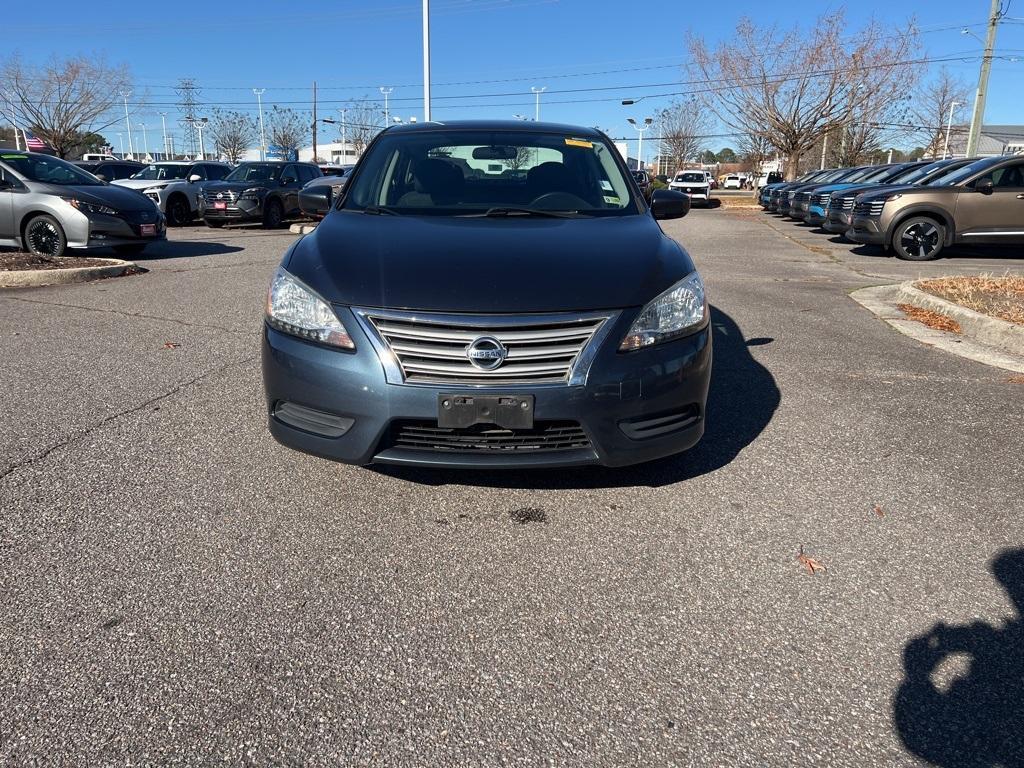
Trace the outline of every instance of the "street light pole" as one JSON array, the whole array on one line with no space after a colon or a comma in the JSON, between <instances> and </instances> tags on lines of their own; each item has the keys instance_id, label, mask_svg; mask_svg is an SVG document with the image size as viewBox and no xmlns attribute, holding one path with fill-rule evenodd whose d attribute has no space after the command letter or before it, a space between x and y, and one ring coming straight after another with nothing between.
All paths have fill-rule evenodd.
<instances>
[{"instance_id":1,"label":"street light pole","mask_svg":"<svg viewBox=\"0 0 1024 768\"><path fill-rule=\"evenodd\" d=\"M208 118L202 117L197 120L196 128L197 127L200 145L200 159L205 161L205 148L203 136L203 126L208 122Z\"/></svg>"},{"instance_id":2,"label":"street light pole","mask_svg":"<svg viewBox=\"0 0 1024 768\"><path fill-rule=\"evenodd\" d=\"M430 42L429 19L429 0L423 0L422 20L423 28L423 67L424 89L424 121L427 122L431 121L431 102L430 85L431 81L430 68Z\"/></svg>"},{"instance_id":3,"label":"street light pole","mask_svg":"<svg viewBox=\"0 0 1024 768\"><path fill-rule=\"evenodd\" d=\"M632 118L627 118L627 120L638 132L638 170L643 170L644 164L642 147L643 137L643 132L651 128L653 120L650 116L645 119L642 127Z\"/></svg>"},{"instance_id":4,"label":"street light pole","mask_svg":"<svg viewBox=\"0 0 1024 768\"><path fill-rule=\"evenodd\" d=\"M943 155L942 160L947 159L952 120L953 118L954 108L961 103L953 100L950 105L949 114L945 136Z\"/></svg>"},{"instance_id":5,"label":"street light pole","mask_svg":"<svg viewBox=\"0 0 1024 768\"><path fill-rule=\"evenodd\" d=\"M125 156L124 149L123 134L119 132L116 134L118 135L119 143L121 157L123 160Z\"/></svg>"},{"instance_id":6,"label":"street light pole","mask_svg":"<svg viewBox=\"0 0 1024 768\"><path fill-rule=\"evenodd\" d=\"M134 159L134 152L128 106L128 96L132 94L130 90L122 91L122 95L124 99L125 115L128 137L128 148L131 159Z\"/></svg>"},{"instance_id":7,"label":"street light pole","mask_svg":"<svg viewBox=\"0 0 1024 768\"><path fill-rule=\"evenodd\" d=\"M148 162L148 158L150 157L148 149L148 133L146 129L145 123L140 122L139 126L142 130L144 138L144 149L145 155L144 159Z\"/></svg>"},{"instance_id":8,"label":"street light pole","mask_svg":"<svg viewBox=\"0 0 1024 768\"><path fill-rule=\"evenodd\" d=\"M389 116L388 100L389 94L393 91L393 87L380 87L379 89L384 98L384 105L385 119L384 124L386 129L389 122L390 114Z\"/></svg>"},{"instance_id":9,"label":"street light pole","mask_svg":"<svg viewBox=\"0 0 1024 768\"><path fill-rule=\"evenodd\" d=\"M347 127L346 120L347 108L343 108L338 110L341 116L342 136L342 152L343 160L347 161L348 157L347 140Z\"/></svg>"},{"instance_id":10,"label":"street light pole","mask_svg":"<svg viewBox=\"0 0 1024 768\"><path fill-rule=\"evenodd\" d=\"M266 160L266 145L264 123L261 98L266 89L264 88L253 88L252 90L258 101L259 119L261 143L261 150L260 154L261 160Z\"/></svg>"},{"instance_id":11,"label":"street light pole","mask_svg":"<svg viewBox=\"0 0 1024 768\"><path fill-rule=\"evenodd\" d=\"M988 84L998 24L1002 16L1001 5L1001 0L992 0L988 25L984 54L980 71L973 113L967 143L967 157L973 157L977 151L984 115Z\"/></svg>"},{"instance_id":12,"label":"street light pole","mask_svg":"<svg viewBox=\"0 0 1024 768\"><path fill-rule=\"evenodd\" d=\"M170 159L168 151L168 140L166 128L166 118L167 112L160 112L162 124L163 146L163 159L166 160Z\"/></svg>"},{"instance_id":13,"label":"street light pole","mask_svg":"<svg viewBox=\"0 0 1024 768\"><path fill-rule=\"evenodd\" d=\"M534 120L539 122L540 106L540 94L546 90L546 86L541 88L531 87L531 91L535 94L535 116Z\"/></svg>"}]
</instances>

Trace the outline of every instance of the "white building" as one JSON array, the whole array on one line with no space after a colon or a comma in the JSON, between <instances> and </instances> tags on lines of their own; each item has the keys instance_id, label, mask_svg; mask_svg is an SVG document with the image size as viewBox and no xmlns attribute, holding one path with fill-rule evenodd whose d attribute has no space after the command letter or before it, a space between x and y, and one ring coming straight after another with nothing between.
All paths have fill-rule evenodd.
<instances>
[{"instance_id":1,"label":"white building","mask_svg":"<svg viewBox=\"0 0 1024 768\"><path fill-rule=\"evenodd\" d=\"M317 156L332 164L344 165L353 164L358 160L359 155L354 145L350 141L346 144L339 142L317 143ZM299 161L310 161L314 159L312 146L299 148Z\"/></svg>"}]
</instances>

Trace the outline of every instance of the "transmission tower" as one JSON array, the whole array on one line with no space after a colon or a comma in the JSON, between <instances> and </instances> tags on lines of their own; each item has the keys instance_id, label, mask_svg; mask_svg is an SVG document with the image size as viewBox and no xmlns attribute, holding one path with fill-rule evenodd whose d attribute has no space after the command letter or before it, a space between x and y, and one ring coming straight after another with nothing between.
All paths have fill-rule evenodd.
<instances>
[{"instance_id":1,"label":"transmission tower","mask_svg":"<svg viewBox=\"0 0 1024 768\"><path fill-rule=\"evenodd\" d=\"M196 157L197 151L197 112L199 107L200 89L192 78L181 78L175 90L179 100L177 105L180 113L179 125L183 131L183 146L189 147L190 157Z\"/></svg>"}]
</instances>

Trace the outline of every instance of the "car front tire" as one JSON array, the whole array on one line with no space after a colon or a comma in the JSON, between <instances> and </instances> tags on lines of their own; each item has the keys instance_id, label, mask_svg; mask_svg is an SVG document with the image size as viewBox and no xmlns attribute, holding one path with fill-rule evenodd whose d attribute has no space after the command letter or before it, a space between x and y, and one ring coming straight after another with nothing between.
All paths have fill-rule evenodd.
<instances>
[{"instance_id":1,"label":"car front tire","mask_svg":"<svg viewBox=\"0 0 1024 768\"><path fill-rule=\"evenodd\" d=\"M43 214L34 217L27 222L24 232L24 244L28 251L34 255L43 258L58 258L64 255L67 247L66 235L60 224L54 217Z\"/></svg>"},{"instance_id":2,"label":"car front tire","mask_svg":"<svg viewBox=\"0 0 1024 768\"><path fill-rule=\"evenodd\" d=\"M167 222L169 226L184 226L191 222L192 216L192 212L187 200L181 194L173 196L168 202L166 209Z\"/></svg>"},{"instance_id":3,"label":"car front tire","mask_svg":"<svg viewBox=\"0 0 1024 768\"><path fill-rule=\"evenodd\" d=\"M893 230L892 247L899 259L913 261L927 261L937 259L944 248L946 232L945 226L933 218L921 216L915 216L902 222Z\"/></svg>"},{"instance_id":4,"label":"car front tire","mask_svg":"<svg viewBox=\"0 0 1024 768\"><path fill-rule=\"evenodd\" d=\"M263 227L269 229L276 229L281 227L283 221L284 215L282 204L277 199L271 199L266 202L263 219Z\"/></svg>"}]
</instances>

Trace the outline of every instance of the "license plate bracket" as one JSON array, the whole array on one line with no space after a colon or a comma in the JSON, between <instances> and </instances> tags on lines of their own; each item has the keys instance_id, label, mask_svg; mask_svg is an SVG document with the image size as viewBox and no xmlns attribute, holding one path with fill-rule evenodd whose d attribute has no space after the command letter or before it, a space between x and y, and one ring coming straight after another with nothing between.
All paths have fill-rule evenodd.
<instances>
[{"instance_id":1,"label":"license plate bracket","mask_svg":"<svg viewBox=\"0 0 1024 768\"><path fill-rule=\"evenodd\" d=\"M533 427L535 399L533 395L488 395L466 394L440 394L437 399L439 428L466 428L479 424L489 424L508 429L529 429Z\"/></svg>"},{"instance_id":2,"label":"license plate bracket","mask_svg":"<svg viewBox=\"0 0 1024 768\"><path fill-rule=\"evenodd\" d=\"M156 224L140 224L140 234L143 236L156 236Z\"/></svg>"},{"instance_id":3,"label":"license plate bracket","mask_svg":"<svg viewBox=\"0 0 1024 768\"><path fill-rule=\"evenodd\" d=\"M217 201L219 202L214 202L213 207L216 210L226 210L227 204L224 202Z\"/></svg>"}]
</instances>

